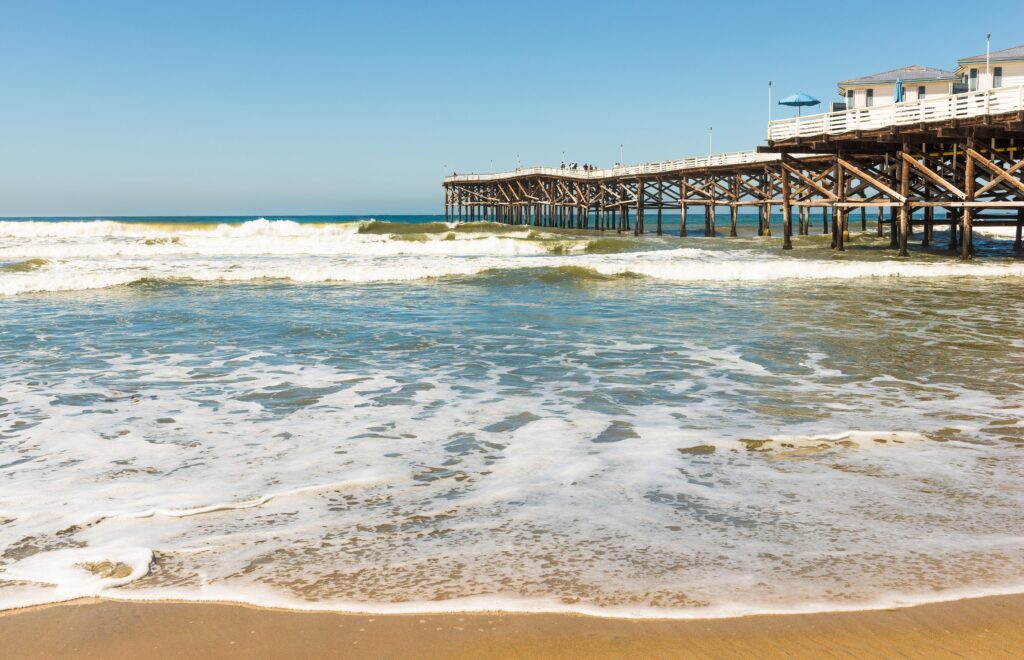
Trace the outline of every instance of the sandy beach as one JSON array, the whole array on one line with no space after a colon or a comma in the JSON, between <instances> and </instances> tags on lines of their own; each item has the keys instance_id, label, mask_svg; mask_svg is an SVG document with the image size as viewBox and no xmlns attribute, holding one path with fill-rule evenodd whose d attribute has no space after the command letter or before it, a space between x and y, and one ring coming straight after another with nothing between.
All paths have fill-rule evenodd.
<instances>
[{"instance_id":1,"label":"sandy beach","mask_svg":"<svg viewBox=\"0 0 1024 660\"><path fill-rule=\"evenodd\" d=\"M6 657L155 658L204 657L243 658L316 658L320 657L435 658L472 657L505 658L559 657L564 658L627 657L874 658L1017 658L1024 652L1024 594L947 602L900 609L704 620L628 620L565 615L492 613L382 616L273 610L229 604L81 600L70 603L13 611L0 615L0 633Z\"/></svg>"}]
</instances>

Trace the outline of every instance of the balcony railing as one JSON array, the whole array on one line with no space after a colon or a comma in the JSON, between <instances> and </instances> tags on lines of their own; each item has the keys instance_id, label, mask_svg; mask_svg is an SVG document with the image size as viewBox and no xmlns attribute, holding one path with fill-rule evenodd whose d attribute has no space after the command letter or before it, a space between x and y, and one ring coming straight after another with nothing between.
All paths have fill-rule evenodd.
<instances>
[{"instance_id":1,"label":"balcony railing","mask_svg":"<svg viewBox=\"0 0 1024 660\"><path fill-rule=\"evenodd\" d=\"M768 128L768 140L778 141L802 137L840 134L855 131L868 131L894 126L943 121L987 115L992 115L1024 110L1024 85L922 99L866 108L858 108L835 112L771 121Z\"/></svg>"},{"instance_id":2,"label":"balcony railing","mask_svg":"<svg viewBox=\"0 0 1024 660\"><path fill-rule=\"evenodd\" d=\"M585 180L601 179L672 172L683 170L751 163L758 163L779 160L778 154L745 151L704 156L626 166L588 170L546 167L520 168L510 172L490 174L469 174L451 175L444 178L445 183L494 181L517 177L542 175Z\"/></svg>"}]
</instances>

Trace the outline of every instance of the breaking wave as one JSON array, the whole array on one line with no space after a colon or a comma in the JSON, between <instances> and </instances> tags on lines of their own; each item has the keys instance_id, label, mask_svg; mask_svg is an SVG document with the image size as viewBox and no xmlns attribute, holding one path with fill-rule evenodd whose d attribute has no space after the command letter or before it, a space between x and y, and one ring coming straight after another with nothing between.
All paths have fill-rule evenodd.
<instances>
[{"instance_id":1,"label":"breaking wave","mask_svg":"<svg viewBox=\"0 0 1024 660\"><path fill-rule=\"evenodd\" d=\"M344 223L300 223L288 220L259 219L236 224L192 223L171 224L103 221L84 222L0 221L0 295L96 289L151 282L237 282L356 283L424 281L471 277L498 277L510 281L539 279L546 282L575 282L630 278L670 282L749 282L881 278L1024 277L1024 262L1004 259L986 259L964 264L948 257L879 258L877 251L858 255L854 250L837 259L821 240L809 240L799 256L781 254L769 240L714 241L703 247L680 247L680 239L589 234L571 234L490 223L391 223L371 219Z\"/></svg>"}]
</instances>

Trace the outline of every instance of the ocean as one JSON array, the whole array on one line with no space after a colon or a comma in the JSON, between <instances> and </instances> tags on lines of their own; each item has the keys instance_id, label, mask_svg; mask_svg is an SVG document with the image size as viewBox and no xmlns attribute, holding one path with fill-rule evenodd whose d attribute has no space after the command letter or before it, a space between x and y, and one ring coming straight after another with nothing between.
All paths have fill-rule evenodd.
<instances>
[{"instance_id":1,"label":"ocean","mask_svg":"<svg viewBox=\"0 0 1024 660\"><path fill-rule=\"evenodd\" d=\"M945 231L936 231L935 246L899 260L884 238L855 230L847 253L832 252L819 220L784 253L777 238L754 237L753 218L743 216L739 238L678 237L674 219L663 237L444 222L442 217L0 219L0 609L79 598L222 600L294 608L375 612L560 611L643 617L695 617L884 607L1024 590L1024 268L1005 236L978 234L975 260L963 263L944 251Z\"/></svg>"}]
</instances>

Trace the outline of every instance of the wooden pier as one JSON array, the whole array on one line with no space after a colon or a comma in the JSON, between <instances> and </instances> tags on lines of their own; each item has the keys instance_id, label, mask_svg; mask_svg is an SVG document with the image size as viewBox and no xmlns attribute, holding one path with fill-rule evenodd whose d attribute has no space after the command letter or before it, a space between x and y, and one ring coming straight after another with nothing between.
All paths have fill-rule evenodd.
<instances>
[{"instance_id":1,"label":"wooden pier","mask_svg":"<svg viewBox=\"0 0 1024 660\"><path fill-rule=\"evenodd\" d=\"M702 236L735 235L740 208L754 208L758 214L758 236L772 236L771 213L776 206L782 213L782 249L792 248L794 208L797 216L796 234L808 235L816 225L832 235L833 248L845 251L852 216L866 232L870 220L880 236L887 233L899 256L906 256L914 228L919 226L921 245L932 245L935 227L948 228L947 247L967 260L973 255L973 228L981 226L1016 226L1013 249L1021 252L1024 223L1024 85L776 121L769 123L768 144L754 151L593 170L537 167L496 174L451 175L444 180L446 220L495 222L557 228L663 234L663 211L679 210L681 236L693 234L694 211L702 214ZM728 218L718 219L718 210L728 210Z\"/></svg>"}]
</instances>

